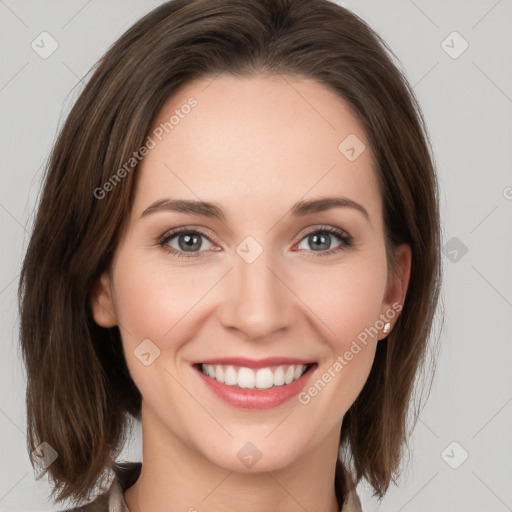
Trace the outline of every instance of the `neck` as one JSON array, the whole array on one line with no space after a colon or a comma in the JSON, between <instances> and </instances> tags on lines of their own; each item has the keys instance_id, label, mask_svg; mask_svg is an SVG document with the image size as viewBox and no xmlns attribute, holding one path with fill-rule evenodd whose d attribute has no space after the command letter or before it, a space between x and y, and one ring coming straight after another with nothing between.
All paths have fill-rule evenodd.
<instances>
[{"instance_id":1,"label":"neck","mask_svg":"<svg viewBox=\"0 0 512 512\"><path fill-rule=\"evenodd\" d=\"M243 508L244 512L266 512L271 509L283 512L295 512L299 509L323 512L339 512L341 505L337 503L334 480L338 449L339 429L334 429L331 435L320 444L287 466L269 470L242 472L233 471L215 464L174 435L143 405L142 421L143 429L143 462L140 477L123 495L130 512L157 512L182 511L195 512L206 509L210 512L221 512Z\"/></svg>"}]
</instances>

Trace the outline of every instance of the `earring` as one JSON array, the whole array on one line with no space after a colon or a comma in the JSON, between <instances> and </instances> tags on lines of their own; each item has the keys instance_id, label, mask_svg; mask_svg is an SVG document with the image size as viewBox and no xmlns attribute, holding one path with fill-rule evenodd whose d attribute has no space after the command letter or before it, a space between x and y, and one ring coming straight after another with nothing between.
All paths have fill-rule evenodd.
<instances>
[{"instance_id":1,"label":"earring","mask_svg":"<svg viewBox=\"0 0 512 512\"><path fill-rule=\"evenodd\" d=\"M390 332L391 328L391 324L388 322L386 323L385 324L383 330L383 334L387 334L386 335Z\"/></svg>"}]
</instances>

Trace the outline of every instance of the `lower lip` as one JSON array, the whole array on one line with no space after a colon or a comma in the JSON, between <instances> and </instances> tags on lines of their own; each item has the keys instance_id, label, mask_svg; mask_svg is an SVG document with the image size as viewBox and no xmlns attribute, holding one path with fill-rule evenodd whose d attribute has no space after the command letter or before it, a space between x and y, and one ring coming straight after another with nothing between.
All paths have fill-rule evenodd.
<instances>
[{"instance_id":1,"label":"lower lip","mask_svg":"<svg viewBox=\"0 0 512 512\"><path fill-rule=\"evenodd\" d=\"M216 395L231 406L247 409L256 409L260 410L274 408L286 402L298 394L305 386L311 375L316 368L316 364L310 368L298 379L287 385L277 386L267 389L262 390L241 388L224 384L202 373L201 369L197 367L194 368L208 388Z\"/></svg>"}]
</instances>

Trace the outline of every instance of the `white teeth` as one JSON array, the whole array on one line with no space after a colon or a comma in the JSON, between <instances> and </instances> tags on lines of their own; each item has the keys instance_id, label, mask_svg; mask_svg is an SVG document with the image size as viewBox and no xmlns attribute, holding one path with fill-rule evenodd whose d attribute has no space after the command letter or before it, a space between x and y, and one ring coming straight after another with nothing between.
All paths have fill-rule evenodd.
<instances>
[{"instance_id":1,"label":"white teeth","mask_svg":"<svg viewBox=\"0 0 512 512\"><path fill-rule=\"evenodd\" d=\"M305 373L306 365L283 365L276 367L267 367L256 370L245 367L235 367L231 365L215 365L201 364L201 371L206 375L222 383L232 386L249 389L268 389L274 386L280 386L289 384L298 379Z\"/></svg>"},{"instance_id":2,"label":"white teeth","mask_svg":"<svg viewBox=\"0 0 512 512\"><path fill-rule=\"evenodd\" d=\"M273 377L273 379L274 385L279 386L284 384L285 382L285 376L284 371L282 366L279 366L275 371Z\"/></svg>"},{"instance_id":3,"label":"white teeth","mask_svg":"<svg viewBox=\"0 0 512 512\"><path fill-rule=\"evenodd\" d=\"M238 385L243 388L254 389L255 385L256 376L254 371L248 368L243 367L238 370L238 374L236 379L236 372L233 368L233 372L235 372L235 384L239 384ZM234 367L229 367L232 368Z\"/></svg>"},{"instance_id":4,"label":"white teeth","mask_svg":"<svg viewBox=\"0 0 512 512\"><path fill-rule=\"evenodd\" d=\"M289 384L293 381L294 377L295 370L293 366L290 366L287 370L285 374L284 381L285 379L285 384Z\"/></svg>"},{"instance_id":5,"label":"white teeth","mask_svg":"<svg viewBox=\"0 0 512 512\"><path fill-rule=\"evenodd\" d=\"M225 374L221 366L217 365L216 367L212 366L209 365L208 373L210 377L214 378L220 382L223 383L225 382Z\"/></svg>"},{"instance_id":6,"label":"white teeth","mask_svg":"<svg viewBox=\"0 0 512 512\"><path fill-rule=\"evenodd\" d=\"M233 367L234 366L229 366L226 370L225 374L224 375L224 383L228 385L232 385L232 386L237 384L237 373Z\"/></svg>"},{"instance_id":7,"label":"white teeth","mask_svg":"<svg viewBox=\"0 0 512 512\"><path fill-rule=\"evenodd\" d=\"M255 387L259 389L268 389L274 385L274 378L272 372L269 368L263 368L258 370L255 374ZM240 373L244 369L240 368ZM250 372L253 373L255 372Z\"/></svg>"}]
</instances>

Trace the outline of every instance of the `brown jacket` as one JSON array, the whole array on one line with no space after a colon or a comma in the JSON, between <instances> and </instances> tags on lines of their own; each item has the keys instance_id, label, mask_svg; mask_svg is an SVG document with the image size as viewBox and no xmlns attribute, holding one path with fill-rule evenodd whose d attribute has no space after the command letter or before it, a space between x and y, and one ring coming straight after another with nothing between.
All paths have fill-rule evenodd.
<instances>
[{"instance_id":1,"label":"brown jacket","mask_svg":"<svg viewBox=\"0 0 512 512\"><path fill-rule=\"evenodd\" d=\"M70 509L61 512L130 512L123 497L124 491L134 484L138 477L142 466L140 462L125 462L123 463L118 463L114 470L115 472L115 477L109 488L90 503L81 507ZM348 495L344 503L340 512L362 512L360 500L353 489Z\"/></svg>"}]
</instances>

